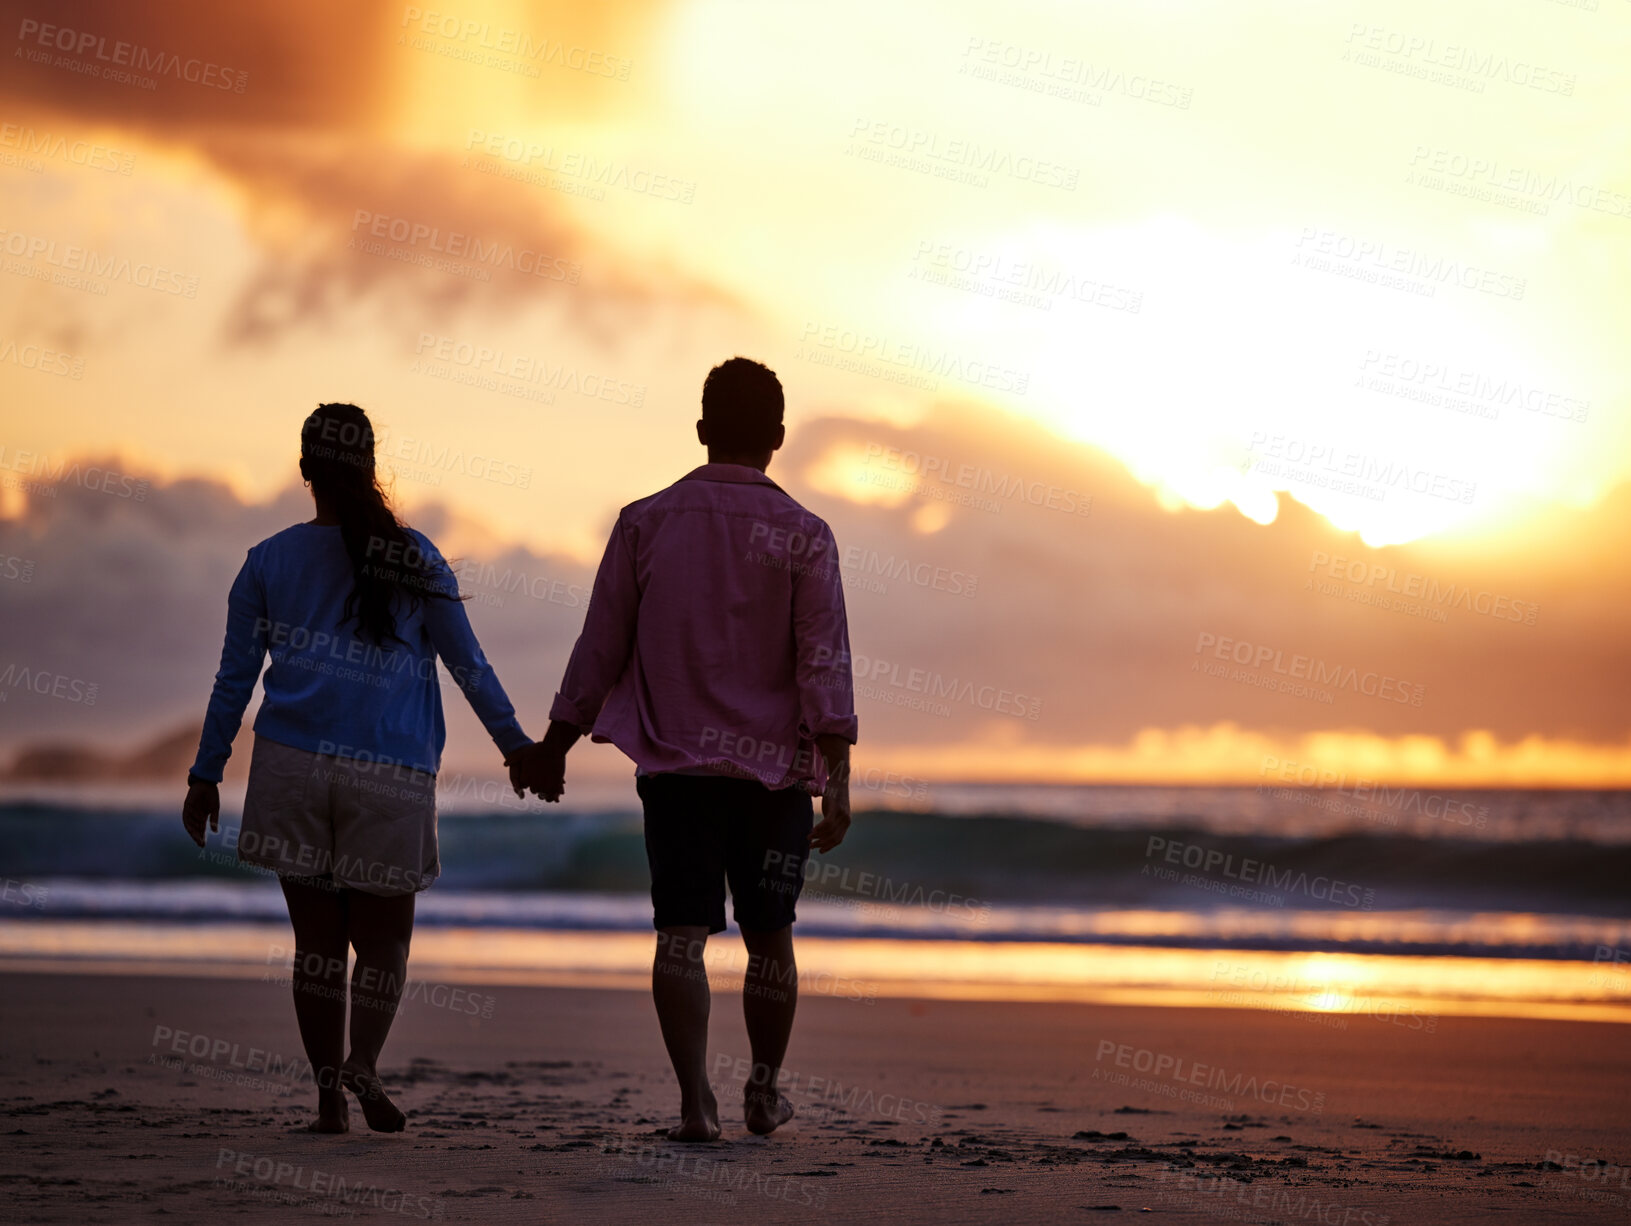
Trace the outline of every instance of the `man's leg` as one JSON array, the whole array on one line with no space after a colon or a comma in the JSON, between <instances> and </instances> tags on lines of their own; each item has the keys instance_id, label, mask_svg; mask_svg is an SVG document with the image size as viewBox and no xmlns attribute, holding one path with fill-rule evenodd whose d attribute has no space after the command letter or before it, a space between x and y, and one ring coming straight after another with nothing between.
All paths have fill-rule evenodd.
<instances>
[{"instance_id":1,"label":"man's leg","mask_svg":"<svg viewBox=\"0 0 1631 1226\"><path fill-rule=\"evenodd\" d=\"M357 1096L371 1130L396 1133L405 1129L405 1116L386 1095L377 1075L377 1061L395 1017L405 984L416 897L413 893L383 897L348 889L350 941L357 954L351 985L350 1053L342 1069L342 1083Z\"/></svg>"},{"instance_id":2,"label":"man's leg","mask_svg":"<svg viewBox=\"0 0 1631 1226\"><path fill-rule=\"evenodd\" d=\"M795 903L802 889L813 818L811 798L796 789L772 791L753 781L731 781L737 799L732 811L728 871L736 918L750 957L744 981L743 1009L754 1065L744 1092L744 1116L749 1131L765 1136L792 1118L795 1109L777 1085L792 1029L798 998L798 972L793 949L792 925L796 917Z\"/></svg>"},{"instance_id":3,"label":"man's leg","mask_svg":"<svg viewBox=\"0 0 1631 1226\"><path fill-rule=\"evenodd\" d=\"M720 1136L717 1102L706 1075L706 1050L711 999L704 957L709 930L706 925L665 927L659 930L653 969L652 990L663 1038L681 1089L681 1124L670 1131L669 1138L678 1141L713 1141Z\"/></svg>"},{"instance_id":4,"label":"man's leg","mask_svg":"<svg viewBox=\"0 0 1631 1226\"><path fill-rule=\"evenodd\" d=\"M744 1092L745 1122L750 1131L764 1136L789 1120L794 1114L793 1105L777 1088L779 1074L791 1034L798 998L798 973L793 951L792 924L771 931L741 930L750 957L744 981L743 1010L753 1058L752 1072Z\"/></svg>"},{"instance_id":5,"label":"man's leg","mask_svg":"<svg viewBox=\"0 0 1631 1226\"><path fill-rule=\"evenodd\" d=\"M294 1005L302 1040L318 1089L318 1118L310 1127L311 1131L337 1133L349 1131L348 1111L339 1078L344 1048L346 1016L345 974L347 954L347 909L345 895L327 882L283 876L279 878L296 938L292 978Z\"/></svg>"}]
</instances>

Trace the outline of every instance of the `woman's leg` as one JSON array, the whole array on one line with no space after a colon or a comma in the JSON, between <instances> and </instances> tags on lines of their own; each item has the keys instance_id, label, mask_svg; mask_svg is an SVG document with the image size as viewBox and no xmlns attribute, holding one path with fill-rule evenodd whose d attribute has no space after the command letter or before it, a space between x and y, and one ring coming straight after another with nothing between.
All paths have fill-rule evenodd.
<instances>
[{"instance_id":1,"label":"woman's leg","mask_svg":"<svg viewBox=\"0 0 1631 1226\"><path fill-rule=\"evenodd\" d=\"M319 1115L311 1130L321 1132L347 1132L348 1112L340 1081L346 1024L347 901L344 893L327 881L284 876L280 879L295 935L295 953L292 981L295 1011L302 1040L319 1092Z\"/></svg>"},{"instance_id":2,"label":"woman's leg","mask_svg":"<svg viewBox=\"0 0 1631 1226\"><path fill-rule=\"evenodd\" d=\"M343 1084L357 1095L371 1130L391 1132L404 1130L406 1117L385 1094L377 1075L377 1062L393 1022L405 985L416 894L383 897L348 889L349 937L357 956L351 982L350 1051L342 1071Z\"/></svg>"}]
</instances>

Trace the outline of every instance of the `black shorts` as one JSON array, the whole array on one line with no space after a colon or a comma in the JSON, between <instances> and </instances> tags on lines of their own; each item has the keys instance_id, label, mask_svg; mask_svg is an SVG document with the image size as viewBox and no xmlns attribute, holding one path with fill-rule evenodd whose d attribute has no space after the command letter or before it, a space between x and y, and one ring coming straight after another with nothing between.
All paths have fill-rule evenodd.
<instances>
[{"instance_id":1,"label":"black shorts","mask_svg":"<svg viewBox=\"0 0 1631 1226\"><path fill-rule=\"evenodd\" d=\"M793 923L813 821L812 797L796 787L772 791L755 780L723 776L654 773L637 778L637 790L643 804L645 841L652 882L655 929L705 925L711 934L724 931L727 878L739 928L772 932Z\"/></svg>"}]
</instances>

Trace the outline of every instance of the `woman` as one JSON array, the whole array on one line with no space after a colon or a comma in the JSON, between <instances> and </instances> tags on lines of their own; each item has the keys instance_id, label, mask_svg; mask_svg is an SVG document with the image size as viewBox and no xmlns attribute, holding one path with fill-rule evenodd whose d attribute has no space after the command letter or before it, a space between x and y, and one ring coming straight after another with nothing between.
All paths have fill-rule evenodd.
<instances>
[{"instance_id":1,"label":"woman","mask_svg":"<svg viewBox=\"0 0 1631 1226\"><path fill-rule=\"evenodd\" d=\"M528 742L469 625L453 575L428 538L398 521L376 477L373 430L364 411L349 404L323 404L305 420L299 469L313 495L316 515L253 546L231 589L224 647L183 812L184 827L199 846L219 824L218 784L263 661L269 655L237 848L240 860L278 873L295 934L294 1003L301 1036L320 1093L316 1132L346 1132L350 1123L343 1088L357 1097L370 1129L402 1131L406 1119L384 1092L375 1069L404 987L416 895L439 875L434 781L446 735L435 659L439 655L508 762ZM347 1056L345 970L348 944L355 950Z\"/></svg>"}]
</instances>

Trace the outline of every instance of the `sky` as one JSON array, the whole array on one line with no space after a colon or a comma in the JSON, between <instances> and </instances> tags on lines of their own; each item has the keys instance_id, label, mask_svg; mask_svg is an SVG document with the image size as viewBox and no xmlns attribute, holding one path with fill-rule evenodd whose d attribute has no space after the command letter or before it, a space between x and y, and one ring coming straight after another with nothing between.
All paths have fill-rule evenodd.
<instances>
[{"instance_id":1,"label":"sky","mask_svg":"<svg viewBox=\"0 0 1631 1226\"><path fill-rule=\"evenodd\" d=\"M466 564L473 622L535 736L583 614L583 595L616 510L702 462L692 429L707 368L738 352L770 363L787 387L789 439L771 474L832 525L845 552L864 764L930 778L1195 782L1377 777L1441 783L1624 785L1631 781L1627 375L1623 335L1631 238L1631 11L1515 0L1437 5L963 4L241 5L0 4L0 616L0 755L45 738L127 750L202 717L232 575L249 544L308 514L295 468L299 422L318 401L353 400L375 417L399 509ZM471 715L452 713L449 760L478 766L492 755Z\"/></svg>"}]
</instances>

